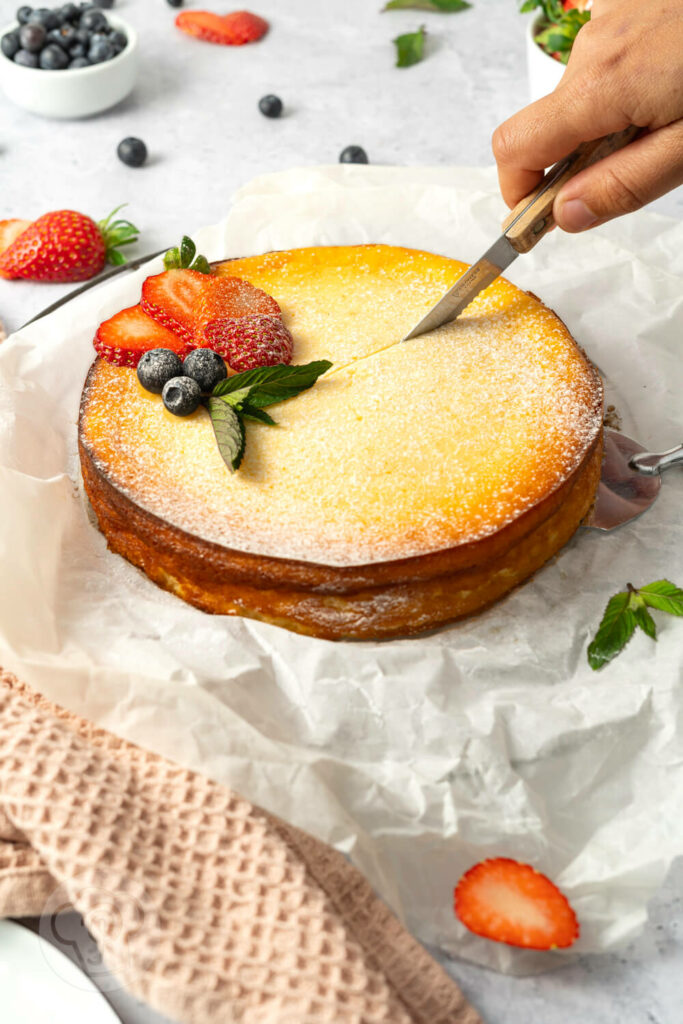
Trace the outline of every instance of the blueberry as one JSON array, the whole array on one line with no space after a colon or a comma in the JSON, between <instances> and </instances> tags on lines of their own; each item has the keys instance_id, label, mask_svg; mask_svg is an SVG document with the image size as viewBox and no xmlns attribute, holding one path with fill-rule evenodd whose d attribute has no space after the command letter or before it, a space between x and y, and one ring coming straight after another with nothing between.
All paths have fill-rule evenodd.
<instances>
[{"instance_id":1,"label":"blueberry","mask_svg":"<svg viewBox=\"0 0 683 1024\"><path fill-rule=\"evenodd\" d=\"M15 54L14 63L31 68L38 68L38 55L25 49L21 49Z\"/></svg>"},{"instance_id":2,"label":"blueberry","mask_svg":"<svg viewBox=\"0 0 683 1024\"><path fill-rule=\"evenodd\" d=\"M79 28L76 31L76 40L82 44L86 51L90 44L91 34L88 30Z\"/></svg>"},{"instance_id":3,"label":"blueberry","mask_svg":"<svg viewBox=\"0 0 683 1024\"><path fill-rule=\"evenodd\" d=\"M87 57L81 55L73 57L68 65L69 69L75 69L87 67L91 66L91 64Z\"/></svg>"},{"instance_id":4,"label":"blueberry","mask_svg":"<svg viewBox=\"0 0 683 1024\"><path fill-rule=\"evenodd\" d=\"M133 137L127 137L120 142L117 148L117 153L121 161L128 166L135 167L140 167L145 163L147 156L147 148L145 144L141 139Z\"/></svg>"},{"instance_id":5,"label":"blueberry","mask_svg":"<svg viewBox=\"0 0 683 1024\"><path fill-rule=\"evenodd\" d=\"M103 9L111 9L114 5L115 0L92 0L96 7Z\"/></svg>"},{"instance_id":6,"label":"blueberry","mask_svg":"<svg viewBox=\"0 0 683 1024\"><path fill-rule=\"evenodd\" d=\"M219 382L227 377L227 371L223 359L215 352L208 348L197 348L188 354L183 363L183 374L197 382L202 392L212 392L214 388Z\"/></svg>"},{"instance_id":7,"label":"blueberry","mask_svg":"<svg viewBox=\"0 0 683 1024\"><path fill-rule=\"evenodd\" d=\"M66 24L59 27L48 32L48 41L61 46L66 49L70 49L71 45L77 43L76 30L72 25Z\"/></svg>"},{"instance_id":8,"label":"blueberry","mask_svg":"<svg viewBox=\"0 0 683 1024\"><path fill-rule=\"evenodd\" d=\"M162 390L162 400L167 410L177 416L186 416L195 411L199 404L201 393L199 384L191 378L186 376L177 376L167 381Z\"/></svg>"},{"instance_id":9,"label":"blueberry","mask_svg":"<svg viewBox=\"0 0 683 1024\"><path fill-rule=\"evenodd\" d=\"M114 31L109 37L109 41L116 53L120 53L127 46L128 42L127 36L121 31Z\"/></svg>"},{"instance_id":10,"label":"blueberry","mask_svg":"<svg viewBox=\"0 0 683 1024\"><path fill-rule=\"evenodd\" d=\"M0 40L0 49L3 54L10 59L14 57L21 47L21 45L18 31L12 31L2 36Z\"/></svg>"},{"instance_id":11,"label":"blueberry","mask_svg":"<svg viewBox=\"0 0 683 1024\"><path fill-rule=\"evenodd\" d=\"M69 47L69 53L72 60L75 59L86 58L86 49L80 42L76 42ZM90 64L89 60L87 63Z\"/></svg>"},{"instance_id":12,"label":"blueberry","mask_svg":"<svg viewBox=\"0 0 683 1024\"><path fill-rule=\"evenodd\" d=\"M92 64L101 63L110 60L115 56L115 51L107 39L91 42L87 55Z\"/></svg>"},{"instance_id":13,"label":"blueberry","mask_svg":"<svg viewBox=\"0 0 683 1024\"><path fill-rule=\"evenodd\" d=\"M58 45L51 43L42 50L39 56L39 65L42 69L49 70L63 70L69 65L69 58L64 50Z\"/></svg>"},{"instance_id":14,"label":"blueberry","mask_svg":"<svg viewBox=\"0 0 683 1024\"><path fill-rule=\"evenodd\" d=\"M165 384L174 378L182 377L183 373L183 364L178 355L170 349L158 348L144 353L138 364L137 375L142 387L155 394L161 394Z\"/></svg>"},{"instance_id":15,"label":"blueberry","mask_svg":"<svg viewBox=\"0 0 683 1024\"><path fill-rule=\"evenodd\" d=\"M40 51L45 43L47 36L47 31L43 25L36 23L28 23L21 26L19 33L20 42L23 49L34 54Z\"/></svg>"},{"instance_id":16,"label":"blueberry","mask_svg":"<svg viewBox=\"0 0 683 1024\"><path fill-rule=\"evenodd\" d=\"M106 31L108 27L108 23L106 17L101 11L96 8L92 8L84 11L81 15L79 23L79 27L94 32L99 32Z\"/></svg>"},{"instance_id":17,"label":"blueberry","mask_svg":"<svg viewBox=\"0 0 683 1024\"><path fill-rule=\"evenodd\" d=\"M369 161L366 153L363 148L357 145L350 145L343 150L339 157L339 162L346 163L367 164Z\"/></svg>"},{"instance_id":18,"label":"blueberry","mask_svg":"<svg viewBox=\"0 0 683 1024\"><path fill-rule=\"evenodd\" d=\"M78 8L75 3L67 3L58 10L58 15L62 23L71 23L77 20L80 15Z\"/></svg>"},{"instance_id":19,"label":"blueberry","mask_svg":"<svg viewBox=\"0 0 683 1024\"><path fill-rule=\"evenodd\" d=\"M279 118L283 109L283 104L280 98L274 95L270 94L260 98L258 105L259 109L264 116L271 118Z\"/></svg>"},{"instance_id":20,"label":"blueberry","mask_svg":"<svg viewBox=\"0 0 683 1024\"><path fill-rule=\"evenodd\" d=\"M20 6L16 13L16 18L19 24L22 25L28 22L29 17L31 14L33 9L29 6Z\"/></svg>"},{"instance_id":21,"label":"blueberry","mask_svg":"<svg viewBox=\"0 0 683 1024\"><path fill-rule=\"evenodd\" d=\"M182 6L183 4L183 0L167 0L167 2L171 7L178 8Z\"/></svg>"},{"instance_id":22,"label":"blueberry","mask_svg":"<svg viewBox=\"0 0 683 1024\"><path fill-rule=\"evenodd\" d=\"M58 27L59 23L59 18L57 12L46 8L33 9L28 18L28 23L34 23L42 25L45 29L50 30Z\"/></svg>"}]
</instances>

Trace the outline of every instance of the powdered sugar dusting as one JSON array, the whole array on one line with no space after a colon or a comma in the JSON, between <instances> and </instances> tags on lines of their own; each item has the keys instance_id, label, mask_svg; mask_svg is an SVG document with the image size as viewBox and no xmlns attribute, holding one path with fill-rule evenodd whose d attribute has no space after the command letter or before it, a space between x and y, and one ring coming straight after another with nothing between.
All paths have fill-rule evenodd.
<instances>
[{"instance_id":1,"label":"powdered sugar dusting","mask_svg":"<svg viewBox=\"0 0 683 1024\"><path fill-rule=\"evenodd\" d=\"M114 483L146 510L203 539L241 550L332 565L352 565L410 557L477 540L496 532L554 491L578 465L601 429L601 389L597 376L554 313L507 282L498 280L454 323L406 343L399 340L465 268L463 264L422 253L384 247L300 250L230 263L229 268L275 296L295 337L294 363L329 357L335 366L313 389L272 409L278 427L249 423L246 457L238 473L231 475L218 454L209 418L204 409L183 420L166 413L159 398L142 391L132 370L99 363L83 423L83 439Z\"/></svg>"}]
</instances>

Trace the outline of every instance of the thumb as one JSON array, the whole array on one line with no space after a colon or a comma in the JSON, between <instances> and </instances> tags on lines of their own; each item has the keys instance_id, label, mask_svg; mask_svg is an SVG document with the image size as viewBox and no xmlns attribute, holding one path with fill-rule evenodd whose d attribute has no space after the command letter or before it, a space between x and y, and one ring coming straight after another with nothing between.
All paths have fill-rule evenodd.
<instances>
[{"instance_id":1,"label":"thumb","mask_svg":"<svg viewBox=\"0 0 683 1024\"><path fill-rule=\"evenodd\" d=\"M556 223L565 231L578 232L638 209L683 183L683 121L680 120L645 135L578 174L563 187L554 202L553 213Z\"/></svg>"}]
</instances>

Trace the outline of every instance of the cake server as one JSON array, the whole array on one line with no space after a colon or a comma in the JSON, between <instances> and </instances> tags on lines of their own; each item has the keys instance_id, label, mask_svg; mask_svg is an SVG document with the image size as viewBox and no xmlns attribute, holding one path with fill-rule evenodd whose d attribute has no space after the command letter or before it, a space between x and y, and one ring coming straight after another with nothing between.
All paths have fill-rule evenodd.
<instances>
[{"instance_id":1,"label":"cake server","mask_svg":"<svg viewBox=\"0 0 683 1024\"><path fill-rule=\"evenodd\" d=\"M566 182L580 171L627 145L642 130L634 125L626 129L583 144L549 170L537 188L517 205L503 223L504 233L432 308L403 339L407 340L419 336L457 318L479 293L491 284L520 254L529 252L555 224L552 209L555 198Z\"/></svg>"},{"instance_id":2,"label":"cake server","mask_svg":"<svg viewBox=\"0 0 683 1024\"><path fill-rule=\"evenodd\" d=\"M631 438L608 428L604 434L604 454L600 481L593 510L583 525L604 531L615 529L646 511L656 499L661 487L661 472L673 466L683 466L683 443L663 453L651 453Z\"/></svg>"}]
</instances>

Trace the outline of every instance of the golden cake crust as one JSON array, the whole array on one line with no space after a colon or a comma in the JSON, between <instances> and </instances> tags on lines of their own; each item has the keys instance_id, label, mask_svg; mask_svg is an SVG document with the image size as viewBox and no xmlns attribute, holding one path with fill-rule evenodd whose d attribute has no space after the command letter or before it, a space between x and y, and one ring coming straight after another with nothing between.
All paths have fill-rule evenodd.
<instances>
[{"instance_id":1,"label":"golden cake crust","mask_svg":"<svg viewBox=\"0 0 683 1024\"><path fill-rule=\"evenodd\" d=\"M229 262L221 269L261 286L278 300L295 338L294 362L329 357L334 367L310 392L273 409L279 427L250 426L245 465L232 477L220 460L205 411L180 422L164 411L158 398L141 391L133 371L96 360L84 388L79 429L79 443L85 487L109 545L161 585L208 612L248 615L324 638L366 638L406 635L434 627L491 603L535 571L569 539L592 505L600 474L602 394L599 378L560 321L536 299L500 279L456 323L406 344L398 341L429 306L465 270L465 264L410 250L371 246L300 250Z\"/></svg>"}]
</instances>

